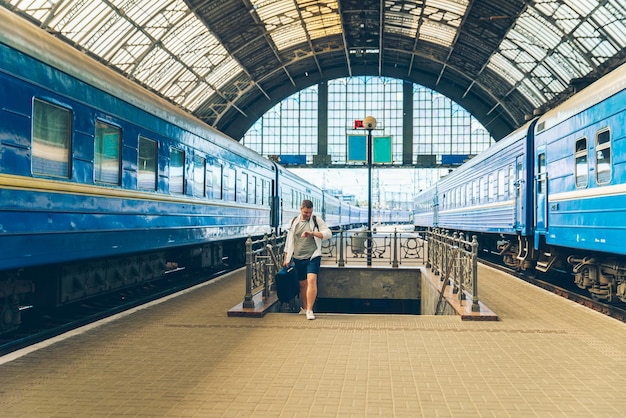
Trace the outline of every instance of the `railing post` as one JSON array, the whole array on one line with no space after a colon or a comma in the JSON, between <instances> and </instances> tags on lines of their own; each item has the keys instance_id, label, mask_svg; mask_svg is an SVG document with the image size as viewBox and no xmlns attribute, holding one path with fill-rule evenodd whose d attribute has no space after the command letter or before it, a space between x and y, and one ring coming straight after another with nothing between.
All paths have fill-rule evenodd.
<instances>
[{"instance_id":1,"label":"railing post","mask_svg":"<svg viewBox=\"0 0 626 418\"><path fill-rule=\"evenodd\" d=\"M343 250L344 244L344 238L343 236L344 232L343 228L340 228L339 235L340 235L339 242L339 254L338 267L345 267L344 252L344 248Z\"/></svg>"},{"instance_id":2,"label":"railing post","mask_svg":"<svg viewBox=\"0 0 626 418\"><path fill-rule=\"evenodd\" d=\"M447 255L447 247L449 243L447 232L442 230L440 233L440 243L439 247L440 257L437 275L441 276L440 280L443 281L444 279L445 271L443 270L448 263Z\"/></svg>"},{"instance_id":3,"label":"railing post","mask_svg":"<svg viewBox=\"0 0 626 418\"><path fill-rule=\"evenodd\" d=\"M271 280L270 279L271 273L269 253L267 249L268 244L270 241L268 235L264 233L263 240L263 249L262 253L266 260L264 271L263 286L263 298L265 299L269 298L270 294L270 290L269 285Z\"/></svg>"},{"instance_id":4,"label":"railing post","mask_svg":"<svg viewBox=\"0 0 626 418\"><path fill-rule=\"evenodd\" d=\"M428 228L428 230L424 232L424 238L428 238L425 240L427 241L426 254L424 254L426 257L426 268L430 268L433 264L432 265L432 260L431 253L433 245L433 239L432 228Z\"/></svg>"},{"instance_id":5,"label":"railing post","mask_svg":"<svg viewBox=\"0 0 626 418\"><path fill-rule=\"evenodd\" d=\"M253 254L252 249L252 239L249 235L245 243L246 251L246 291L243 303L243 308L254 308L254 305L252 293L252 278L253 274L252 269L252 258Z\"/></svg>"},{"instance_id":6,"label":"railing post","mask_svg":"<svg viewBox=\"0 0 626 418\"><path fill-rule=\"evenodd\" d=\"M398 259L397 254L397 228L394 228L393 250L393 258L392 267L396 268L399 267Z\"/></svg>"},{"instance_id":7,"label":"railing post","mask_svg":"<svg viewBox=\"0 0 626 418\"><path fill-rule=\"evenodd\" d=\"M459 236L457 232L453 232L451 240L450 253L450 257L453 257L452 261L453 265L452 274L454 275L453 282L453 294L457 294L460 290L459 279L459 260L461 256L460 251L460 241ZM455 251L453 250L458 249Z\"/></svg>"},{"instance_id":8,"label":"railing post","mask_svg":"<svg viewBox=\"0 0 626 418\"><path fill-rule=\"evenodd\" d=\"M476 235L473 235L471 244L472 248L472 302L472 312L480 312L480 308L478 300L478 287L477 264L478 244Z\"/></svg>"},{"instance_id":9,"label":"railing post","mask_svg":"<svg viewBox=\"0 0 626 418\"><path fill-rule=\"evenodd\" d=\"M460 301L466 300L465 291L465 266L468 256L465 250L465 236L462 231L459 235L459 242L458 240L459 248L459 267L458 271L459 283L459 293L458 297Z\"/></svg>"}]
</instances>

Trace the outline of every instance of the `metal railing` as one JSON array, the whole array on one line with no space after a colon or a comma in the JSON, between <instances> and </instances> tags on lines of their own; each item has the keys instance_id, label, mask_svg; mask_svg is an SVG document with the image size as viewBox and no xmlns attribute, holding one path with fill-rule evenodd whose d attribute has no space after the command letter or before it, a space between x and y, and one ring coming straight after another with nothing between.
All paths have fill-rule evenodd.
<instances>
[{"instance_id":1,"label":"metal railing","mask_svg":"<svg viewBox=\"0 0 626 418\"><path fill-rule=\"evenodd\" d=\"M394 227L393 231L383 232L375 229L370 232L364 228L359 230L341 230L334 232L332 238L324 242L322 248L322 255L326 257L334 257L338 267L343 267L351 263L366 263L369 267L374 261L378 264L385 261L393 267L398 267L403 261L425 261L424 238L422 234L414 232L399 232Z\"/></svg>"},{"instance_id":2,"label":"metal railing","mask_svg":"<svg viewBox=\"0 0 626 418\"><path fill-rule=\"evenodd\" d=\"M383 232L362 230L352 231L338 230L330 239L323 242L321 254L325 257L334 257L338 267L343 267L348 263L369 263L373 260L386 262L394 268L399 267L403 260L421 261L436 275L441 276L441 281L453 286L453 293L458 295L459 300L464 300L467 292L472 298L472 312L480 311L478 299L477 264L478 244L476 236L472 236L472 241L466 241L463 234L451 233L437 229L421 232ZM282 264L286 235L277 236L273 234L254 241L249 237L246 241L246 285L243 308L254 308L253 296L262 291L263 300L269 298L273 286L276 272Z\"/></svg>"},{"instance_id":3,"label":"metal railing","mask_svg":"<svg viewBox=\"0 0 626 418\"><path fill-rule=\"evenodd\" d=\"M432 229L427 232L428 239L426 268L430 268L435 275L440 275L443 283L441 295L449 282L460 302L466 298L466 292L472 295L472 312L479 312L477 263L478 245L477 237L473 234L471 242L466 240L464 234L455 232L451 234L447 231L436 229Z\"/></svg>"},{"instance_id":4,"label":"metal railing","mask_svg":"<svg viewBox=\"0 0 626 418\"><path fill-rule=\"evenodd\" d=\"M276 262L282 266L283 250L285 245L286 233L278 237L273 234L269 237L266 235L261 239L253 241L250 236L246 241L246 287L243 305L244 308L254 308L253 296L259 292L263 292L262 297L265 299L269 298L277 268Z\"/></svg>"}]
</instances>

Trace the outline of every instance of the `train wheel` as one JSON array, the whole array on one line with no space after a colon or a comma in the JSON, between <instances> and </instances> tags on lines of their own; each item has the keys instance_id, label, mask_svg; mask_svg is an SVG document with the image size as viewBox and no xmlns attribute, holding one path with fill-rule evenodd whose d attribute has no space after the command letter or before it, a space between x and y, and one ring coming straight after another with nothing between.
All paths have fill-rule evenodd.
<instances>
[{"instance_id":1,"label":"train wheel","mask_svg":"<svg viewBox=\"0 0 626 418\"><path fill-rule=\"evenodd\" d=\"M21 323L21 315L19 309L19 305L16 301L10 302L7 297L0 307L0 333L8 332L18 328Z\"/></svg>"}]
</instances>

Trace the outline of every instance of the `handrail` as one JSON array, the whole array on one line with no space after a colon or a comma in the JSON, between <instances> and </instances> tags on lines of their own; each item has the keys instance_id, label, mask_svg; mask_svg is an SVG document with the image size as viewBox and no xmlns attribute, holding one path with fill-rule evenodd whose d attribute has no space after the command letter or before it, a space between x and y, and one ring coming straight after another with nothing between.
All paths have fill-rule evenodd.
<instances>
[{"instance_id":1,"label":"handrail","mask_svg":"<svg viewBox=\"0 0 626 418\"><path fill-rule=\"evenodd\" d=\"M478 245L477 236L473 235L471 241L467 241L464 234L455 232L451 234L448 231L430 228L427 232L428 242L427 261L426 266L436 275L441 275L441 282L449 280L455 294L457 294L460 301L466 299L466 292L471 293L472 297L471 312L480 312L478 294L478 282L477 265ZM449 283L445 282L442 289Z\"/></svg>"},{"instance_id":2,"label":"handrail","mask_svg":"<svg viewBox=\"0 0 626 418\"><path fill-rule=\"evenodd\" d=\"M323 256L334 257L338 267L343 267L351 263L365 263L369 266L372 260L386 260L392 267L397 268L405 259L425 260L425 248L423 234L411 231L398 232L397 227L392 231L381 232L375 228L371 232L364 228L356 230L340 230L334 232L329 244L323 245Z\"/></svg>"},{"instance_id":3,"label":"handrail","mask_svg":"<svg viewBox=\"0 0 626 418\"><path fill-rule=\"evenodd\" d=\"M246 286L243 304L243 308L254 308L253 296L261 291L263 292L263 299L267 299L273 286L273 280L278 268L277 263L282 263L283 251L285 245L286 233L278 237L273 233L269 238L266 233L262 239L254 240L249 236L245 243L246 251Z\"/></svg>"}]
</instances>

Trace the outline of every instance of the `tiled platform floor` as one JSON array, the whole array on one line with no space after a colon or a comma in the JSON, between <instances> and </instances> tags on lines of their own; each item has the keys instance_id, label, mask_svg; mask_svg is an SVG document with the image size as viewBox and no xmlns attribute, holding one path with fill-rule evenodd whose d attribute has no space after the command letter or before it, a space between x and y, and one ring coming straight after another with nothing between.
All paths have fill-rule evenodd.
<instances>
[{"instance_id":1,"label":"tiled platform floor","mask_svg":"<svg viewBox=\"0 0 626 418\"><path fill-rule=\"evenodd\" d=\"M26 355L0 359L0 417L161 417L377 417L620 417L626 415L626 325L482 266L480 270L480 298L500 317L498 322L467 322L451 316L320 315L312 322L297 314L271 313L262 318L227 317L226 311L241 300L244 292L244 275L242 271L162 303L133 313Z\"/></svg>"}]
</instances>

